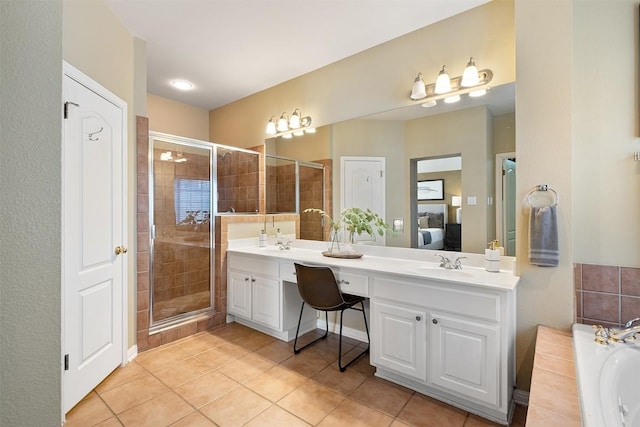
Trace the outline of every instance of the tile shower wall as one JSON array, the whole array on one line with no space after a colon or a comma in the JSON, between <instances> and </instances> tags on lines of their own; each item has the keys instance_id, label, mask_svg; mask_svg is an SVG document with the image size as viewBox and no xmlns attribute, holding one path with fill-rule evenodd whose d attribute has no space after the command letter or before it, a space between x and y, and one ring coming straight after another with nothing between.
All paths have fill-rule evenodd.
<instances>
[{"instance_id":1,"label":"tile shower wall","mask_svg":"<svg viewBox=\"0 0 640 427\"><path fill-rule=\"evenodd\" d=\"M217 161L218 173L217 171L218 183L218 210L221 212L231 211L240 212L258 212L260 207L258 181L259 183L259 158L253 154L241 152L228 152L223 156L218 157Z\"/></svg>"},{"instance_id":2,"label":"tile shower wall","mask_svg":"<svg viewBox=\"0 0 640 427\"><path fill-rule=\"evenodd\" d=\"M586 264L574 264L574 282L576 298L576 322L587 324L601 324L605 326L620 326L632 318L640 317L640 268L609 266Z\"/></svg>"}]
</instances>

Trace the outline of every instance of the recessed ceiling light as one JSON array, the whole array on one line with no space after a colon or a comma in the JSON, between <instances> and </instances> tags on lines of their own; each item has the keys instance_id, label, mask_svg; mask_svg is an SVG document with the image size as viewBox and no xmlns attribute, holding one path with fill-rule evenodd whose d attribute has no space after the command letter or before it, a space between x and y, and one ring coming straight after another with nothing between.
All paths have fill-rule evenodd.
<instances>
[{"instance_id":1,"label":"recessed ceiling light","mask_svg":"<svg viewBox=\"0 0 640 427\"><path fill-rule=\"evenodd\" d=\"M172 86L180 90L191 90L194 86L193 84L187 81L183 80L175 80L171 82Z\"/></svg>"}]
</instances>

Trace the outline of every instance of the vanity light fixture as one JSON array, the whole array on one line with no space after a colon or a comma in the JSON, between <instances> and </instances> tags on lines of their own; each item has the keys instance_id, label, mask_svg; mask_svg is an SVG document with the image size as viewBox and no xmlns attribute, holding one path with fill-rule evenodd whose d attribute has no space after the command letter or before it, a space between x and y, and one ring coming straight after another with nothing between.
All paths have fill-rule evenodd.
<instances>
[{"instance_id":1,"label":"vanity light fixture","mask_svg":"<svg viewBox=\"0 0 640 427\"><path fill-rule=\"evenodd\" d=\"M289 118L284 111L276 122L274 115L270 118L266 126L265 133L271 137L276 137L280 136L287 139L293 136L300 136L306 133L315 133L315 128L311 127L312 120L310 116L305 116L303 117L300 109L295 109Z\"/></svg>"},{"instance_id":2,"label":"vanity light fixture","mask_svg":"<svg viewBox=\"0 0 640 427\"><path fill-rule=\"evenodd\" d=\"M486 94L489 84L493 77L493 72L488 69L478 70L472 56L468 62L462 76L451 78L448 73L447 67L443 66L437 77L435 83L427 84L424 83L422 73L418 73L413 84L410 98L415 101L422 100L422 107L431 107L437 105L437 101L443 99L445 103L452 103L457 102L461 99L461 95L467 94L471 97L481 96Z\"/></svg>"}]
</instances>

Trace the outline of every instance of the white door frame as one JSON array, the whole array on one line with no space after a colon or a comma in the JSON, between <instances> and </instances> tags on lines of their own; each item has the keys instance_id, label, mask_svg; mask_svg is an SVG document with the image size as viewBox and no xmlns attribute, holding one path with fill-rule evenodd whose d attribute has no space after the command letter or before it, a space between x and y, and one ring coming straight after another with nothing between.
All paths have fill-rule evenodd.
<instances>
[{"instance_id":1,"label":"white door frame","mask_svg":"<svg viewBox=\"0 0 640 427\"><path fill-rule=\"evenodd\" d=\"M127 202L128 196L128 187L127 173L128 125L127 106L126 102L67 62L63 60L63 77L67 76L96 93L119 108L122 116L122 142L123 146L122 155L122 196L122 242L128 242L128 229L127 218L128 206ZM129 312L128 301L128 288L127 284L128 266L126 255L122 260L122 360L121 364L125 365L128 360L128 316ZM65 269L61 268L61 345L65 344L65 287L66 279L64 275ZM64 362L65 348L61 348L61 386L62 396L64 396ZM61 246L62 265L64 266L65 229L63 220L61 234ZM61 139L63 160L65 155L64 123L63 122ZM65 199L65 186L63 181L62 190L62 199ZM64 420L64 398L61 403L63 422ZM65 100L61 100L63 110ZM64 216L64 204L61 209ZM135 254L135 248L130 252ZM65 120L62 115L61 121Z\"/></svg>"},{"instance_id":2,"label":"white door frame","mask_svg":"<svg viewBox=\"0 0 640 427\"><path fill-rule=\"evenodd\" d=\"M511 158L516 158L516 152L508 152L506 153L497 153L495 163L495 202L496 224L496 238L501 244L505 245L503 213L503 200L502 196L503 192L503 178L502 174L503 168L503 160Z\"/></svg>"}]
</instances>

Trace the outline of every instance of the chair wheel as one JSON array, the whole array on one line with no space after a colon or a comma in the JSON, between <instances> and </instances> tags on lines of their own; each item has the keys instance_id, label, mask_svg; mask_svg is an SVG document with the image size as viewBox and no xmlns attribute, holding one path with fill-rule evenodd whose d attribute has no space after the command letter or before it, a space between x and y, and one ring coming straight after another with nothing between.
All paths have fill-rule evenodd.
<instances>
[{"instance_id":1,"label":"chair wheel","mask_svg":"<svg viewBox=\"0 0 640 427\"><path fill-rule=\"evenodd\" d=\"M345 372L347 368L346 365L345 367L341 367L339 368L340 372Z\"/></svg>"},{"instance_id":2,"label":"chair wheel","mask_svg":"<svg viewBox=\"0 0 640 427\"><path fill-rule=\"evenodd\" d=\"M294 350L294 354L299 354L301 350Z\"/></svg>"}]
</instances>

